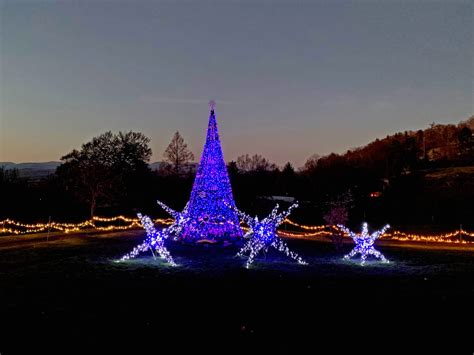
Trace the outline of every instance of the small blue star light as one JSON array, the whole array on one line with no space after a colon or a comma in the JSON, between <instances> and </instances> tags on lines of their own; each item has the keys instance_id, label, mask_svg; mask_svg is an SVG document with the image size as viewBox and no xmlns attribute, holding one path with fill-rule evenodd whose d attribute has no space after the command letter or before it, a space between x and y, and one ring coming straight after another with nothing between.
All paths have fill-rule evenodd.
<instances>
[{"instance_id":1,"label":"small blue star light","mask_svg":"<svg viewBox=\"0 0 474 355\"><path fill-rule=\"evenodd\" d=\"M261 220L257 217L253 218L234 207L234 209L245 223L249 226L249 231L245 234L244 238L250 238L238 253L236 256L247 257L246 266L248 269L258 254L263 251L264 253L271 247L272 247L279 251L284 253L289 257L295 260L300 264L306 265L307 263L296 253L290 250L286 243L278 237L276 230L279 225L284 221L294 208L295 208L299 205L295 202L286 212L278 213L279 204L277 204L269 216Z\"/></svg>"},{"instance_id":2,"label":"small blue star light","mask_svg":"<svg viewBox=\"0 0 474 355\"><path fill-rule=\"evenodd\" d=\"M170 214L175 220L173 224L168 227L158 231L155 229L153 221L148 216L144 216L140 214L137 215L140 219L144 228L145 228L147 235L147 239L141 244L136 247L129 253L123 256L119 261L124 261L135 257L142 252L149 250L151 250L153 257L156 257L155 252L162 258L166 260L171 266L177 266L165 245L165 240L169 238L172 234L175 238L179 236L189 219L187 216L188 211L187 204L182 212L178 212L170 208L158 200L158 204Z\"/></svg>"},{"instance_id":3,"label":"small blue star light","mask_svg":"<svg viewBox=\"0 0 474 355\"><path fill-rule=\"evenodd\" d=\"M364 222L362 226L362 230L361 233L355 233L350 230L344 226L338 225L341 230L352 238L356 245L351 251L350 253L344 256L344 259L348 259L353 257L358 254L362 255L361 256L361 265L364 265L367 257L371 255L385 263L389 263L389 260L386 259L383 254L375 249L374 244L375 240L382 236L389 227L390 229L390 225L386 225L381 229L371 234L368 233L368 225Z\"/></svg>"}]
</instances>

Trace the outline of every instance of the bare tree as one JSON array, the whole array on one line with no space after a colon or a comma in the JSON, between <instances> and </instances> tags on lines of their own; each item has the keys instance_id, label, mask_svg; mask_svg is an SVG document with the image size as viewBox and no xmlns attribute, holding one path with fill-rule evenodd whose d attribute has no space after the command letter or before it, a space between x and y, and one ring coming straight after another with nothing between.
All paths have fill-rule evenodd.
<instances>
[{"instance_id":1,"label":"bare tree","mask_svg":"<svg viewBox=\"0 0 474 355\"><path fill-rule=\"evenodd\" d=\"M339 225L345 225L348 220L348 213L350 208L353 201L352 193L349 191L345 193L338 196L332 200L328 204L328 208L327 212L323 217L327 224L332 226ZM332 234L331 238L336 249L338 250L341 248L343 240L343 232L337 231Z\"/></svg>"},{"instance_id":2,"label":"bare tree","mask_svg":"<svg viewBox=\"0 0 474 355\"><path fill-rule=\"evenodd\" d=\"M321 157L319 154L313 154L313 155L309 157L305 163L304 167L300 170L305 171L312 171L316 168Z\"/></svg>"},{"instance_id":3,"label":"bare tree","mask_svg":"<svg viewBox=\"0 0 474 355\"><path fill-rule=\"evenodd\" d=\"M174 135L171 142L166 149L164 153L164 157L166 161L171 164L175 172L175 173L179 173L183 164L187 163L190 161L194 160L194 154L189 150L187 145L184 141L179 132L177 131Z\"/></svg>"},{"instance_id":4,"label":"bare tree","mask_svg":"<svg viewBox=\"0 0 474 355\"><path fill-rule=\"evenodd\" d=\"M459 147L458 149L461 160L468 163L474 161L474 138L471 129L465 125L459 132L457 138Z\"/></svg>"},{"instance_id":5,"label":"bare tree","mask_svg":"<svg viewBox=\"0 0 474 355\"><path fill-rule=\"evenodd\" d=\"M251 157L247 154L238 157L236 162L238 169L245 172L258 171L269 171L276 170L277 166L273 163L271 163L265 158L259 154L255 154Z\"/></svg>"}]
</instances>

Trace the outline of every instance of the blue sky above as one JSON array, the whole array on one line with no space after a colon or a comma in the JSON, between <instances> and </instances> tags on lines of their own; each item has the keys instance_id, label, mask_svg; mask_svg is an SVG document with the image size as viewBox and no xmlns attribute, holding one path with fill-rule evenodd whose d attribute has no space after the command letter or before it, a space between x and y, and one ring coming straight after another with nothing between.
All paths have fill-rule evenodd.
<instances>
[{"instance_id":1,"label":"blue sky above","mask_svg":"<svg viewBox=\"0 0 474 355\"><path fill-rule=\"evenodd\" d=\"M0 161L40 161L55 160L94 136L109 130L141 131L150 137L154 161L160 159L174 132L179 129L198 159L203 146L208 116L207 101L217 99L216 111L226 160L231 160L242 154L260 153L280 165L288 161L299 167L313 153L324 154L344 151L396 132L424 128L431 122L446 123L464 120L473 113L473 63L472 1L314 1L310 2L270 1L38 1L1 1L0 36Z\"/></svg>"}]
</instances>

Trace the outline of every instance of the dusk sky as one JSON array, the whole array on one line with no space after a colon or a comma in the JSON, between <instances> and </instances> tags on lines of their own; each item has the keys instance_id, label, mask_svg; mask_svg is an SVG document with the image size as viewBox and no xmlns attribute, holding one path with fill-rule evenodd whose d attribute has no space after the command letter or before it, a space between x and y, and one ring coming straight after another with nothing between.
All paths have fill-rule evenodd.
<instances>
[{"instance_id":1,"label":"dusk sky","mask_svg":"<svg viewBox=\"0 0 474 355\"><path fill-rule=\"evenodd\" d=\"M229 161L242 154L259 153L281 166L288 160L298 167L312 154L340 153L395 132L425 128L431 123L457 123L473 114L473 3L469 1L253 1L128 1L1 1L0 33L0 161L22 162L59 160L61 156L106 130L139 131L150 137L154 162L160 159L174 132L179 130L198 160L204 143L208 117L208 100L217 100L216 111L225 158Z\"/></svg>"}]
</instances>

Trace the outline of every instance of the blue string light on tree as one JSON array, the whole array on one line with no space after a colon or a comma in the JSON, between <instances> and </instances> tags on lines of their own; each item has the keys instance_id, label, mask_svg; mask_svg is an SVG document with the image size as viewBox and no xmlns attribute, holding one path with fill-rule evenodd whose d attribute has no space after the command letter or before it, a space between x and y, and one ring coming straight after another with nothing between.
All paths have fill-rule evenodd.
<instances>
[{"instance_id":1,"label":"blue string light on tree","mask_svg":"<svg viewBox=\"0 0 474 355\"><path fill-rule=\"evenodd\" d=\"M361 233L355 233L350 230L344 226L338 224L338 226L342 231L350 236L356 244L349 254L345 255L343 259L348 259L353 257L358 254L362 255L361 256L361 265L364 265L366 260L368 256L373 256L378 259L385 263L389 263L389 260L386 259L382 253L376 250L374 246L375 240L382 236L385 232L391 226L387 225L381 229L369 235L368 229L368 225L364 222L362 226L362 230Z\"/></svg>"},{"instance_id":2,"label":"blue string light on tree","mask_svg":"<svg viewBox=\"0 0 474 355\"><path fill-rule=\"evenodd\" d=\"M191 240L232 238L241 237L242 233L239 222L238 217L233 208L229 209L226 205L235 206L228 174L221 147L216 118L215 113L215 101L210 101L210 113L206 140L200 162L198 167L189 202L189 221L184 227L182 234L183 238Z\"/></svg>"},{"instance_id":3,"label":"blue string light on tree","mask_svg":"<svg viewBox=\"0 0 474 355\"><path fill-rule=\"evenodd\" d=\"M238 253L237 256L247 257L246 267L249 268L258 254L261 252L265 252L271 247L272 247L279 251L284 253L289 257L295 260L300 264L306 265L307 263L296 253L290 250L286 243L278 237L276 230L278 226L282 223L291 212L291 211L299 205L295 202L286 212L278 213L279 204L277 204L269 216L259 221L258 217L253 218L246 214L240 211L235 207L232 208L250 228L244 237L250 238Z\"/></svg>"},{"instance_id":4,"label":"blue string light on tree","mask_svg":"<svg viewBox=\"0 0 474 355\"><path fill-rule=\"evenodd\" d=\"M150 250L155 258L155 251L172 266L177 266L165 245L165 240L172 236L176 238L182 233L183 227L189 222L188 213L188 205L184 208L182 212L178 212L170 208L161 202L157 201L159 205L169 213L175 220L173 224L166 228L159 231L156 230L152 221L148 216L143 216L140 214L136 214L140 219L147 234L147 239L141 244L136 247L129 253L123 256L120 261L128 260L137 256L141 253Z\"/></svg>"}]
</instances>

